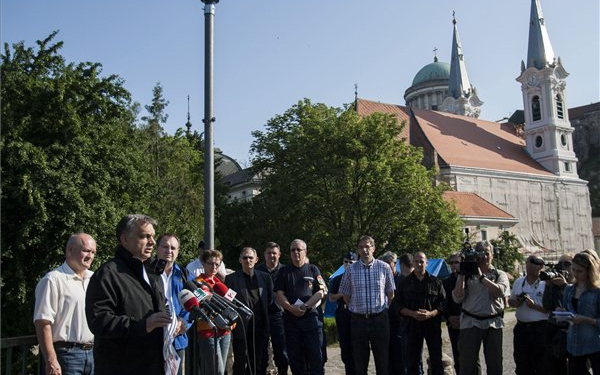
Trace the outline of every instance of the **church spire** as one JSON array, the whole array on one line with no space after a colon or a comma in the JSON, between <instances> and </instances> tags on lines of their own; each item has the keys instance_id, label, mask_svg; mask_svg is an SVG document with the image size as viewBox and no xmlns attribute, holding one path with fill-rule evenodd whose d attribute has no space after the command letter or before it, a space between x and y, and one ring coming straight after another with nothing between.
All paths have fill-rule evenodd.
<instances>
[{"instance_id":1,"label":"church spire","mask_svg":"<svg viewBox=\"0 0 600 375\"><path fill-rule=\"evenodd\" d=\"M190 121L190 113L189 104L190 98L188 94L187 99L187 104L188 108L187 113L187 121L185 125L187 129L186 132L187 135L190 136L191 132L192 123Z\"/></svg>"},{"instance_id":2,"label":"church spire","mask_svg":"<svg viewBox=\"0 0 600 375\"><path fill-rule=\"evenodd\" d=\"M468 76L455 16L453 11L453 32L452 53L448 89L448 95L444 100L440 108L442 111L462 115L478 118L480 113L483 102L478 98L475 88L471 85Z\"/></svg>"},{"instance_id":3,"label":"church spire","mask_svg":"<svg viewBox=\"0 0 600 375\"><path fill-rule=\"evenodd\" d=\"M452 51L449 84L449 95L456 99L460 97L468 97L472 89L471 83L469 81L460 39L456 21L455 14L453 11L453 34Z\"/></svg>"},{"instance_id":4,"label":"church spire","mask_svg":"<svg viewBox=\"0 0 600 375\"><path fill-rule=\"evenodd\" d=\"M517 80L521 85L524 109L524 135L528 153L538 162L548 170L560 177L569 178L578 178L576 167L577 159L573 150L572 127L568 117L566 91L566 78L568 74L563 67L560 58L556 58L550 43L539 0L531 0L531 5L529 39L527 63L521 62L521 73Z\"/></svg>"},{"instance_id":5,"label":"church spire","mask_svg":"<svg viewBox=\"0 0 600 375\"><path fill-rule=\"evenodd\" d=\"M543 69L546 66L553 63L555 58L546 27L545 22L539 0L532 0L531 3L530 24L529 33L528 52L526 68L535 67L539 69Z\"/></svg>"}]
</instances>

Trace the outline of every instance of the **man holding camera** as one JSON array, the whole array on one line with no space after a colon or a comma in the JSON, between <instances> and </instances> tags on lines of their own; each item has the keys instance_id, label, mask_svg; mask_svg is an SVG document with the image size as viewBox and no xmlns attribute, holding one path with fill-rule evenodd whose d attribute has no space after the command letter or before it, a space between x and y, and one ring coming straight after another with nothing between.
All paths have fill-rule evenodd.
<instances>
[{"instance_id":1,"label":"man holding camera","mask_svg":"<svg viewBox=\"0 0 600 375\"><path fill-rule=\"evenodd\" d=\"M514 358L516 367L515 371L517 375L524 374L530 375L547 374L545 356L545 345L541 341L545 336L546 325L548 314L542 305L542 299L546 282L540 280L540 273L544 265L543 259L535 255L530 255L526 261L526 275L515 281L509 302L510 306L517 308L516 313L517 323L514 329Z\"/></svg>"},{"instance_id":2,"label":"man holding camera","mask_svg":"<svg viewBox=\"0 0 600 375\"><path fill-rule=\"evenodd\" d=\"M493 254L493 248L488 241L477 242L475 249L477 267L472 274L465 275L462 268L451 296L456 303L462 303L462 312L460 322L459 349L460 365L460 375L477 375L477 365L480 348L483 342L488 375L499 375L503 374L502 335L504 307L504 297L510 295L510 286L506 272L498 270L492 266Z\"/></svg>"}]
</instances>

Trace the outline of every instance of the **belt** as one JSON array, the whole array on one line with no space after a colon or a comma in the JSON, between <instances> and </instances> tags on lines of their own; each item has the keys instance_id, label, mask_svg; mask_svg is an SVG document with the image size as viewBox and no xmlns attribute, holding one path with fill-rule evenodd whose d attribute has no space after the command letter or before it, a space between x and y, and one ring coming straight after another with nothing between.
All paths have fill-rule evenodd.
<instances>
[{"instance_id":1,"label":"belt","mask_svg":"<svg viewBox=\"0 0 600 375\"><path fill-rule=\"evenodd\" d=\"M377 317L387 312L387 309L385 309L381 311L376 313L352 313L352 317L363 319L372 319Z\"/></svg>"},{"instance_id":2,"label":"belt","mask_svg":"<svg viewBox=\"0 0 600 375\"><path fill-rule=\"evenodd\" d=\"M531 327L544 325L548 322L545 320L538 320L540 321L527 322L517 321L517 324L520 325L527 327Z\"/></svg>"},{"instance_id":3,"label":"belt","mask_svg":"<svg viewBox=\"0 0 600 375\"><path fill-rule=\"evenodd\" d=\"M57 348L65 348L69 349L76 348L84 350L92 350L94 346L94 342L86 343L69 342L63 341L58 341L53 343L54 347Z\"/></svg>"}]
</instances>

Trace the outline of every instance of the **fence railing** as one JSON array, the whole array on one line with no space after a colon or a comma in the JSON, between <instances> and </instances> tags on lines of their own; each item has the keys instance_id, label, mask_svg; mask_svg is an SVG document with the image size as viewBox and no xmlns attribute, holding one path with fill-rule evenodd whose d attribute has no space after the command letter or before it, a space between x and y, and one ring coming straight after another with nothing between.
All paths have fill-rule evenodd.
<instances>
[{"instance_id":1,"label":"fence railing","mask_svg":"<svg viewBox=\"0 0 600 375\"><path fill-rule=\"evenodd\" d=\"M35 335L25 336L5 338L1 338L2 362L1 374L6 375L35 375L41 373L41 368L40 357L35 350L32 350L37 343L37 339Z\"/></svg>"}]
</instances>

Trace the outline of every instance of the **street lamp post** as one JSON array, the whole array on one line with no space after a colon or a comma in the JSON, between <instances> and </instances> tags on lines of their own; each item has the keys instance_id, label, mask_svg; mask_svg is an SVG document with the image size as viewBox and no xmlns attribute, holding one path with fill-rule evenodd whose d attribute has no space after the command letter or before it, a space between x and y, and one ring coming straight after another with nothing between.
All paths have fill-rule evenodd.
<instances>
[{"instance_id":1,"label":"street lamp post","mask_svg":"<svg viewBox=\"0 0 600 375\"><path fill-rule=\"evenodd\" d=\"M204 198L204 240L206 249L214 249L214 220L215 216L214 211L214 146L213 135L214 137L213 125L215 121L214 112L214 74L213 70L214 56L214 29L215 5L220 0L201 0L204 4L205 24L205 84L204 88L205 110L205 115L203 120L204 126L204 187L205 191Z\"/></svg>"}]
</instances>

